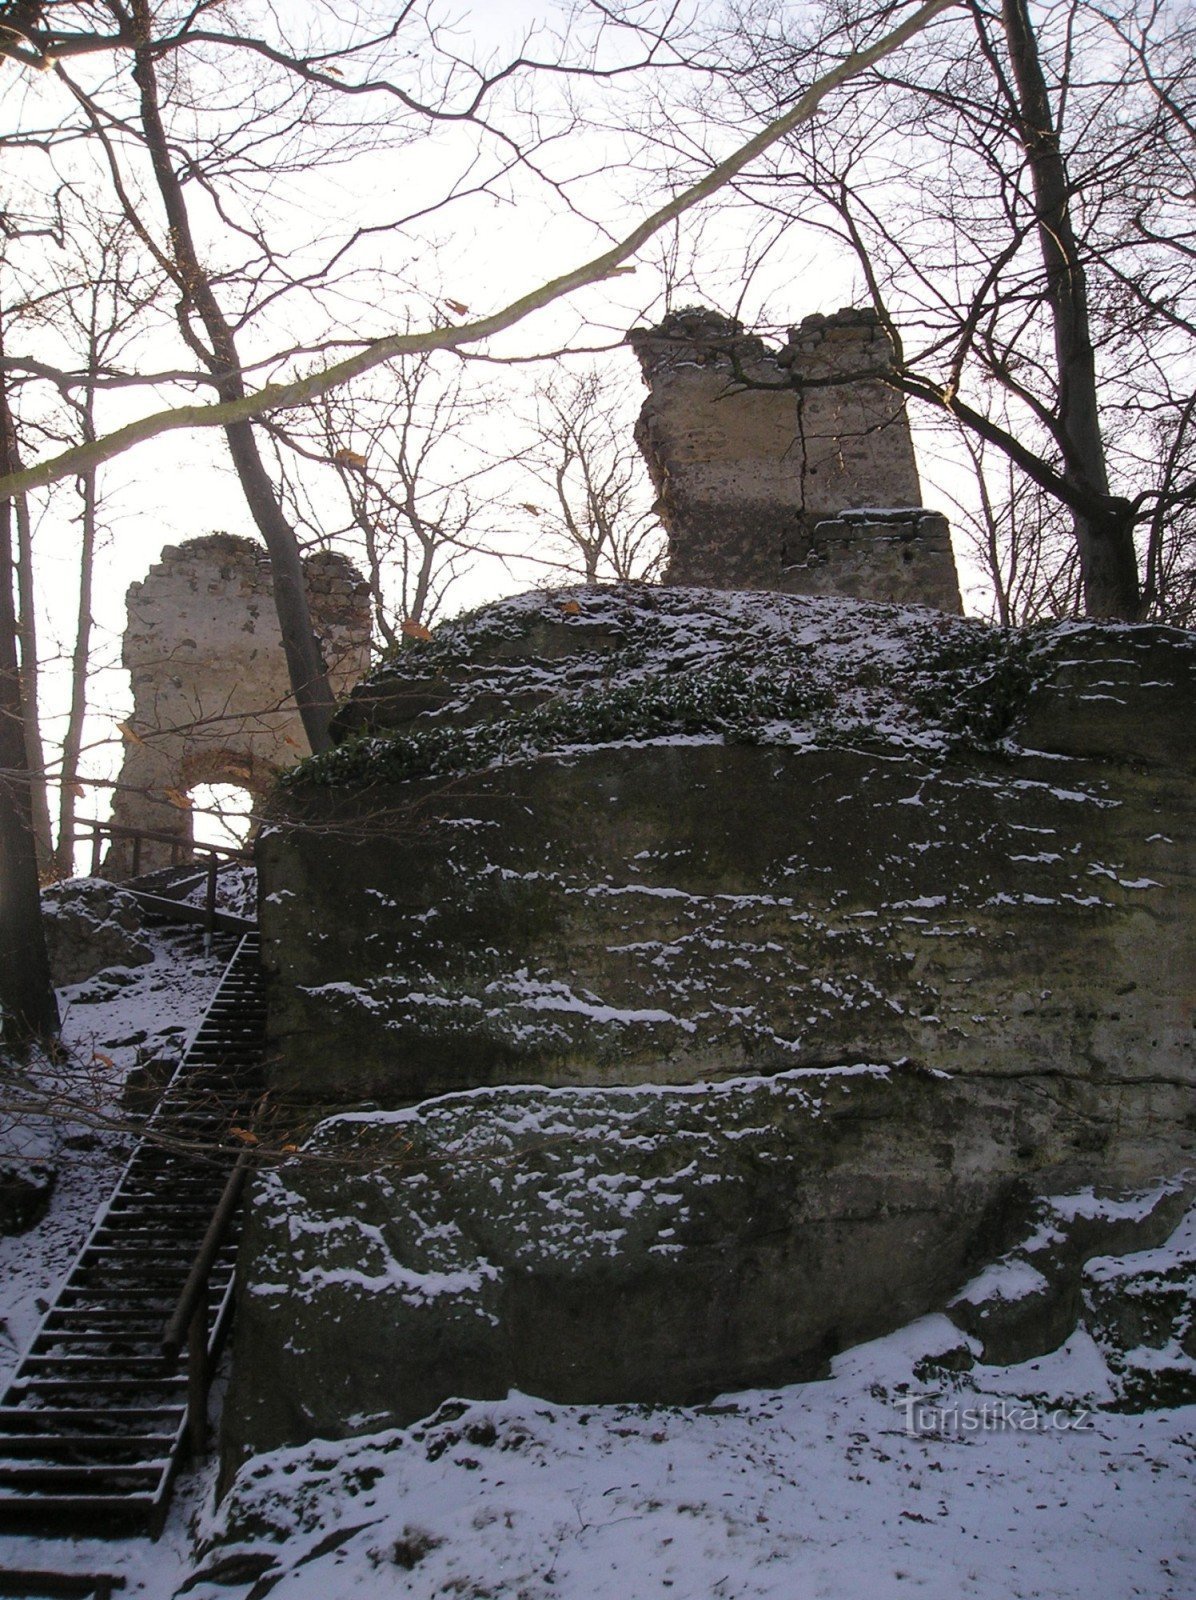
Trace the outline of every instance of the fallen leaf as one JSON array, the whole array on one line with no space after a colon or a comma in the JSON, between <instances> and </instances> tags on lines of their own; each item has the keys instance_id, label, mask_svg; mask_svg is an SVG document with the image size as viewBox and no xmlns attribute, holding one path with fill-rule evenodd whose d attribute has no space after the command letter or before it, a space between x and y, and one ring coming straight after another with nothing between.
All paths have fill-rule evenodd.
<instances>
[{"instance_id":1,"label":"fallen leaf","mask_svg":"<svg viewBox=\"0 0 1196 1600\"><path fill-rule=\"evenodd\" d=\"M562 603L561 608L562 612L566 615L579 615L581 611L580 603L575 600L569 600Z\"/></svg>"},{"instance_id":2,"label":"fallen leaf","mask_svg":"<svg viewBox=\"0 0 1196 1600\"><path fill-rule=\"evenodd\" d=\"M260 1142L258 1136L251 1131L234 1125L228 1130L231 1137L248 1146L256 1145Z\"/></svg>"},{"instance_id":3,"label":"fallen leaf","mask_svg":"<svg viewBox=\"0 0 1196 1600\"><path fill-rule=\"evenodd\" d=\"M427 627L416 621L406 618L401 625L402 634L408 638L425 641L432 639L432 633Z\"/></svg>"},{"instance_id":4,"label":"fallen leaf","mask_svg":"<svg viewBox=\"0 0 1196 1600\"><path fill-rule=\"evenodd\" d=\"M92 1060L100 1063L110 1068L115 1068L115 1062L110 1056L99 1050L92 1051Z\"/></svg>"}]
</instances>

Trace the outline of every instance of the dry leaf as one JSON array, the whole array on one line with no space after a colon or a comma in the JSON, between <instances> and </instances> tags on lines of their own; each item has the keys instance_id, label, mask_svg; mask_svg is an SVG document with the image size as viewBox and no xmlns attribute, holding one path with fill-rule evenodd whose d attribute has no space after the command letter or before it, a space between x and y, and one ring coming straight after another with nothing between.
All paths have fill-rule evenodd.
<instances>
[{"instance_id":1,"label":"dry leaf","mask_svg":"<svg viewBox=\"0 0 1196 1600\"><path fill-rule=\"evenodd\" d=\"M530 514L535 516L539 516L543 514L541 508L532 503L525 502L521 504L521 508Z\"/></svg>"},{"instance_id":2,"label":"dry leaf","mask_svg":"<svg viewBox=\"0 0 1196 1600\"><path fill-rule=\"evenodd\" d=\"M327 63L323 68L324 73L341 79L344 79L344 74L340 69L335 66Z\"/></svg>"},{"instance_id":3,"label":"dry leaf","mask_svg":"<svg viewBox=\"0 0 1196 1600\"><path fill-rule=\"evenodd\" d=\"M575 600L569 600L561 604L562 613L570 616L579 615L581 611L580 603Z\"/></svg>"},{"instance_id":4,"label":"dry leaf","mask_svg":"<svg viewBox=\"0 0 1196 1600\"><path fill-rule=\"evenodd\" d=\"M347 447L340 447L334 453L332 459L336 464L351 467L363 471L368 465L367 458L361 454Z\"/></svg>"},{"instance_id":5,"label":"dry leaf","mask_svg":"<svg viewBox=\"0 0 1196 1600\"><path fill-rule=\"evenodd\" d=\"M138 745L144 744L144 740L127 722L119 721L116 726L122 737L126 742Z\"/></svg>"},{"instance_id":6,"label":"dry leaf","mask_svg":"<svg viewBox=\"0 0 1196 1600\"><path fill-rule=\"evenodd\" d=\"M79 799L86 799L86 789L83 783L76 781L67 786L70 793Z\"/></svg>"},{"instance_id":7,"label":"dry leaf","mask_svg":"<svg viewBox=\"0 0 1196 1600\"><path fill-rule=\"evenodd\" d=\"M251 1131L234 1125L228 1130L231 1137L248 1146L256 1145L260 1142L258 1136Z\"/></svg>"},{"instance_id":8,"label":"dry leaf","mask_svg":"<svg viewBox=\"0 0 1196 1600\"><path fill-rule=\"evenodd\" d=\"M110 1056L100 1050L95 1050L92 1054L92 1060L100 1063L109 1068L114 1069L116 1064Z\"/></svg>"},{"instance_id":9,"label":"dry leaf","mask_svg":"<svg viewBox=\"0 0 1196 1600\"><path fill-rule=\"evenodd\" d=\"M465 304L447 297L443 303L453 312L459 316L463 316L467 315L469 311L469 307Z\"/></svg>"},{"instance_id":10,"label":"dry leaf","mask_svg":"<svg viewBox=\"0 0 1196 1600\"><path fill-rule=\"evenodd\" d=\"M406 619L401 623L401 631L404 636L411 639L426 641L432 639L432 633L426 626L414 620Z\"/></svg>"},{"instance_id":11,"label":"dry leaf","mask_svg":"<svg viewBox=\"0 0 1196 1600\"><path fill-rule=\"evenodd\" d=\"M193 802L191 798L177 789L169 787L163 790L164 796L171 805L177 809L188 810L193 809Z\"/></svg>"},{"instance_id":12,"label":"dry leaf","mask_svg":"<svg viewBox=\"0 0 1196 1600\"><path fill-rule=\"evenodd\" d=\"M280 1146L280 1153L292 1154L296 1154L300 1151L298 1145L291 1143L285 1143Z\"/></svg>"}]
</instances>

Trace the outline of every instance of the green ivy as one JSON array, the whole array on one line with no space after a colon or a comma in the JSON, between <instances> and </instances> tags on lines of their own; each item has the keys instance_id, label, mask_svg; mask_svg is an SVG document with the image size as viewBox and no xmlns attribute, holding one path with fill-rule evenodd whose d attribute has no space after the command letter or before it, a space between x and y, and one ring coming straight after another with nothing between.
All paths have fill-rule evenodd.
<instances>
[{"instance_id":1,"label":"green ivy","mask_svg":"<svg viewBox=\"0 0 1196 1600\"><path fill-rule=\"evenodd\" d=\"M798 674L755 676L739 666L725 665L708 669L648 677L633 684L594 689L544 704L511 717L469 726L433 725L415 732L363 735L300 763L280 780L285 787L352 787L472 770L562 747L689 734L721 733L728 741L750 743L766 738L769 723L807 718L826 708L831 697Z\"/></svg>"},{"instance_id":2,"label":"green ivy","mask_svg":"<svg viewBox=\"0 0 1196 1600\"><path fill-rule=\"evenodd\" d=\"M960 739L970 744L991 745L1006 737L1024 705L1035 678L1029 659L1035 642L1031 631L978 626L950 632L923 646L916 654L911 673L910 702Z\"/></svg>"}]
</instances>

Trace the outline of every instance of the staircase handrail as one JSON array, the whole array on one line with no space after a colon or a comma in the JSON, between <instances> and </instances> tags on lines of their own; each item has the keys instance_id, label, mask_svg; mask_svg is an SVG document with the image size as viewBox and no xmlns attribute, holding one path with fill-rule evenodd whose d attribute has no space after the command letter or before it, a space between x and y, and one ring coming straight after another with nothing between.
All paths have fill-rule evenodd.
<instances>
[{"instance_id":1,"label":"staircase handrail","mask_svg":"<svg viewBox=\"0 0 1196 1600\"><path fill-rule=\"evenodd\" d=\"M212 1215L174 1310L165 1328L161 1346L164 1357L171 1362L176 1361L185 1343L187 1348L188 1426L193 1451L199 1455L206 1446L208 1392L210 1383L208 1343L209 1280L213 1266L233 1220L250 1167L250 1150L240 1152Z\"/></svg>"}]
</instances>

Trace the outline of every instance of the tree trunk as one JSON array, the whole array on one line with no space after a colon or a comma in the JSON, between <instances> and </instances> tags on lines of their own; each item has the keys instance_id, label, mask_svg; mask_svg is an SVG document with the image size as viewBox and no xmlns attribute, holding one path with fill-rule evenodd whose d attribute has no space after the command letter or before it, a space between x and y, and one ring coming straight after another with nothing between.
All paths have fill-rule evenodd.
<instances>
[{"instance_id":1,"label":"tree trunk","mask_svg":"<svg viewBox=\"0 0 1196 1600\"><path fill-rule=\"evenodd\" d=\"M57 869L66 877L74 874L74 860L77 788L84 722L87 706L87 681L90 658L90 641L92 625L93 577L97 514L97 476L94 470L83 474L80 480L82 503L81 559L76 628L72 656L71 701L63 744L59 806L59 831L56 858ZM85 415L85 427L90 434L90 394Z\"/></svg>"},{"instance_id":2,"label":"tree trunk","mask_svg":"<svg viewBox=\"0 0 1196 1600\"><path fill-rule=\"evenodd\" d=\"M1045 269L1055 346L1058 384L1058 435L1064 458L1064 477L1082 496L1086 509L1074 511L1074 528L1080 559L1087 615L1134 620L1140 615L1140 591L1129 506L1111 495L1099 413L1095 358L1091 337L1085 273L1070 214L1069 179L1027 0L1003 0L1003 24L1017 88L1019 136L1027 155L1036 204L1038 236Z\"/></svg>"},{"instance_id":3,"label":"tree trunk","mask_svg":"<svg viewBox=\"0 0 1196 1600\"><path fill-rule=\"evenodd\" d=\"M14 560L12 500L0 502L0 1004L4 1043L21 1047L32 1038L56 1033L59 1023L57 1003L51 980L43 927L21 688L15 596L16 564ZM0 376L0 458L5 472L16 469L15 440L4 381Z\"/></svg>"},{"instance_id":4,"label":"tree trunk","mask_svg":"<svg viewBox=\"0 0 1196 1600\"><path fill-rule=\"evenodd\" d=\"M40 728L40 707L36 617L33 572L32 531L27 498L22 496L15 500L18 540L17 570L19 602L18 628L27 770L29 774L31 813L39 874L48 874L53 867L52 840L44 752Z\"/></svg>"},{"instance_id":5,"label":"tree trunk","mask_svg":"<svg viewBox=\"0 0 1196 1600\"><path fill-rule=\"evenodd\" d=\"M275 605L293 694L312 750L317 752L330 747L329 725L335 705L311 619L297 537L285 515L259 451L253 422L235 423L224 429L235 469L252 516L270 554ZM133 76L139 92L142 129L169 227L170 247L181 296L179 319L185 338L197 350L199 342L191 332L190 314L193 309L202 323L210 348L199 352L217 379L217 392L222 401L238 400L245 395L244 377L233 331L218 303L195 246L183 186L178 177L160 111L152 39L152 18L147 0L134 0L133 10L137 39Z\"/></svg>"},{"instance_id":6,"label":"tree trunk","mask_svg":"<svg viewBox=\"0 0 1196 1600\"><path fill-rule=\"evenodd\" d=\"M273 484L262 462L253 424L246 422L232 425L224 431L248 507L270 555L274 599L291 686L313 753L331 747L329 727L335 704L311 619L298 540L280 505Z\"/></svg>"}]
</instances>

